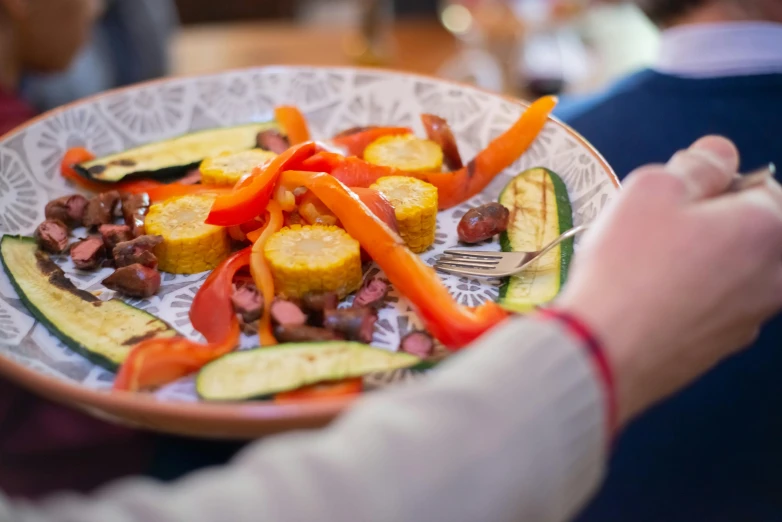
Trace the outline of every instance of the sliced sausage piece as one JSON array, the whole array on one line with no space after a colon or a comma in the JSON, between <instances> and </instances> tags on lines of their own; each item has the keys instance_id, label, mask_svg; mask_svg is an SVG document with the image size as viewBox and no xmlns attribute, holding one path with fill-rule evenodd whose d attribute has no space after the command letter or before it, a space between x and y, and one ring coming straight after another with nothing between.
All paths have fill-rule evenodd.
<instances>
[{"instance_id":1,"label":"sliced sausage piece","mask_svg":"<svg viewBox=\"0 0 782 522\"><path fill-rule=\"evenodd\" d=\"M376 310L366 307L359 308L351 308L332 310L327 310L324 314L324 327L330 330L343 334L347 339L360 342L367 344L371 343L374 333L374 325L378 318Z\"/></svg>"},{"instance_id":2,"label":"sliced sausage piece","mask_svg":"<svg viewBox=\"0 0 782 522\"><path fill-rule=\"evenodd\" d=\"M145 193L139 194L126 194L122 196L122 215L126 225L129 226L135 238L145 234L144 227L145 217L148 212L150 205L150 201L149 196Z\"/></svg>"},{"instance_id":3,"label":"sliced sausage piece","mask_svg":"<svg viewBox=\"0 0 782 522\"><path fill-rule=\"evenodd\" d=\"M123 267L135 264L140 264L152 268L157 268L158 261L152 250L163 241L162 236L144 235L131 240L117 244L113 250L112 254L117 267Z\"/></svg>"},{"instance_id":4,"label":"sliced sausage piece","mask_svg":"<svg viewBox=\"0 0 782 522\"><path fill-rule=\"evenodd\" d=\"M288 139L277 131L272 129L265 130L258 133L256 139L256 143L258 147L278 154L285 152L290 146Z\"/></svg>"},{"instance_id":5,"label":"sliced sausage piece","mask_svg":"<svg viewBox=\"0 0 782 522\"><path fill-rule=\"evenodd\" d=\"M97 195L91 198L88 203L84 214L83 225L88 228L97 227L102 224L109 224L113 222L114 214L115 209L120 199L120 194L115 190L111 190Z\"/></svg>"},{"instance_id":6,"label":"sliced sausage piece","mask_svg":"<svg viewBox=\"0 0 782 522\"><path fill-rule=\"evenodd\" d=\"M127 296L143 298L152 296L159 290L161 283L161 275L157 270L138 264L131 265L119 268L111 275L102 281L103 285L112 290L114 290Z\"/></svg>"},{"instance_id":7,"label":"sliced sausage piece","mask_svg":"<svg viewBox=\"0 0 782 522\"><path fill-rule=\"evenodd\" d=\"M88 200L83 196L79 194L61 197L51 201L45 206L45 215L46 219L56 219L61 221L71 228L74 228L82 226L86 208L88 204Z\"/></svg>"},{"instance_id":8,"label":"sliced sausage piece","mask_svg":"<svg viewBox=\"0 0 782 522\"><path fill-rule=\"evenodd\" d=\"M431 335L426 332L420 331L416 331L406 334L401 340L399 350L416 356L423 359L430 357L434 351L434 341Z\"/></svg>"},{"instance_id":9,"label":"sliced sausage piece","mask_svg":"<svg viewBox=\"0 0 782 522\"><path fill-rule=\"evenodd\" d=\"M92 270L101 267L106 257L106 249L103 238L99 236L91 236L72 245L70 250L70 254L75 267L81 270Z\"/></svg>"},{"instance_id":10,"label":"sliced sausage piece","mask_svg":"<svg viewBox=\"0 0 782 522\"><path fill-rule=\"evenodd\" d=\"M357 293L353 302L353 307L364 307L381 308L388 293L389 287L388 283L378 278L372 278L367 280Z\"/></svg>"},{"instance_id":11,"label":"sliced sausage piece","mask_svg":"<svg viewBox=\"0 0 782 522\"><path fill-rule=\"evenodd\" d=\"M339 298L337 294L333 292L309 294L303 296L302 301L303 308L309 316L309 324L316 326L322 326L324 318L324 311L336 309L339 303Z\"/></svg>"},{"instance_id":12,"label":"sliced sausage piece","mask_svg":"<svg viewBox=\"0 0 782 522\"><path fill-rule=\"evenodd\" d=\"M431 114L422 114L421 117L428 139L438 144L443 152L443 158L447 168L451 171L460 170L463 166L463 162L454 136L448 123L444 118Z\"/></svg>"},{"instance_id":13,"label":"sliced sausage piece","mask_svg":"<svg viewBox=\"0 0 782 522\"><path fill-rule=\"evenodd\" d=\"M305 326L290 326L278 325L274 330L275 337L280 343L315 342L344 340L344 336L336 332L327 329L304 325Z\"/></svg>"},{"instance_id":14,"label":"sliced sausage piece","mask_svg":"<svg viewBox=\"0 0 782 522\"><path fill-rule=\"evenodd\" d=\"M241 317L243 322L247 324L252 323L260 319L263 312L263 301L259 291L255 284L247 283L234 284L231 298L235 312Z\"/></svg>"},{"instance_id":15,"label":"sliced sausage piece","mask_svg":"<svg viewBox=\"0 0 782 522\"><path fill-rule=\"evenodd\" d=\"M290 301L280 299L276 299L271 303L270 314L271 318L274 324L289 327L301 326L306 324L308 318L296 304Z\"/></svg>"},{"instance_id":16,"label":"sliced sausage piece","mask_svg":"<svg viewBox=\"0 0 782 522\"><path fill-rule=\"evenodd\" d=\"M55 219L47 219L38 226L35 231L34 236L38 245L43 250L55 254L61 254L67 249L68 243L69 229L62 221Z\"/></svg>"},{"instance_id":17,"label":"sliced sausage piece","mask_svg":"<svg viewBox=\"0 0 782 522\"><path fill-rule=\"evenodd\" d=\"M378 128L378 126L355 126L357 127L352 127L342 131L335 135L334 138L340 138L350 136L358 133L367 131L373 129Z\"/></svg>"},{"instance_id":18,"label":"sliced sausage piece","mask_svg":"<svg viewBox=\"0 0 782 522\"><path fill-rule=\"evenodd\" d=\"M109 252L113 251L115 246L120 243L132 240L134 237L130 228L126 225L105 224L99 226L98 230L102 237L105 245Z\"/></svg>"},{"instance_id":19,"label":"sliced sausage piece","mask_svg":"<svg viewBox=\"0 0 782 522\"><path fill-rule=\"evenodd\" d=\"M463 216L458 225L457 230L460 241L467 243L477 243L491 238L495 235L505 231L507 228L510 215L509 211L506 207L499 203L490 203L471 209Z\"/></svg>"}]
</instances>

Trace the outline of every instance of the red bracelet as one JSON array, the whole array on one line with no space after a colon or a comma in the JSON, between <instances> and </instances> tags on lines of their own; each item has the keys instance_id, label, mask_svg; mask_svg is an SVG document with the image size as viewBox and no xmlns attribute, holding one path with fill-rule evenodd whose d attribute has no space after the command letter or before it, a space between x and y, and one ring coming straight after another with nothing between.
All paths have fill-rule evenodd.
<instances>
[{"instance_id":1,"label":"red bracelet","mask_svg":"<svg viewBox=\"0 0 782 522\"><path fill-rule=\"evenodd\" d=\"M540 308L537 313L541 318L555 320L563 324L573 336L579 339L588 350L599 374L605 393L607 405L607 420L609 436L612 440L617 428L617 403L615 382L611 365L600 342L587 325L577 318L567 312L553 308Z\"/></svg>"}]
</instances>

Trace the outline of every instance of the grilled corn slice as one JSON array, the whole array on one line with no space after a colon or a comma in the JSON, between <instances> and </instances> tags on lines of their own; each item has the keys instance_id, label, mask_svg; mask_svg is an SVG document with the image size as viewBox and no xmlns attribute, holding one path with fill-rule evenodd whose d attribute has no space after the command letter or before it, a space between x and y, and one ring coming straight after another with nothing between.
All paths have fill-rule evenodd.
<instances>
[{"instance_id":1,"label":"grilled corn slice","mask_svg":"<svg viewBox=\"0 0 782 522\"><path fill-rule=\"evenodd\" d=\"M341 299L361 286L362 274L359 243L340 228L333 226L309 226L293 225L270 236L265 246L264 252L273 276L276 293L288 298L298 298L310 293L336 292Z\"/></svg>"},{"instance_id":2,"label":"grilled corn slice","mask_svg":"<svg viewBox=\"0 0 782 522\"><path fill-rule=\"evenodd\" d=\"M424 252L434 243L436 228L436 221L438 206L438 193L436 187L428 183L411 177L392 176L379 178L376 183L370 187L384 195L391 203L394 209L400 234L409 249L416 253Z\"/></svg>"},{"instance_id":3,"label":"grilled corn slice","mask_svg":"<svg viewBox=\"0 0 782 522\"><path fill-rule=\"evenodd\" d=\"M439 145L430 140L419 138L411 134L382 137L371 143L365 150L364 159L373 164L391 167L410 172L441 172L443 162L443 152Z\"/></svg>"},{"instance_id":4,"label":"grilled corn slice","mask_svg":"<svg viewBox=\"0 0 782 522\"><path fill-rule=\"evenodd\" d=\"M242 177L251 173L253 168L274 158L277 154L260 149L254 149L233 153L225 153L203 160L199 168L201 172L203 184L223 186L234 186Z\"/></svg>"},{"instance_id":5,"label":"grilled corn slice","mask_svg":"<svg viewBox=\"0 0 782 522\"><path fill-rule=\"evenodd\" d=\"M229 236L225 228L204 223L214 200L213 197L201 195L188 195L170 199L151 205L145 223L146 234L163 236L163 242L155 248L154 252L158 259L160 270L171 273L190 274L213 269L230 254L231 248Z\"/></svg>"}]
</instances>

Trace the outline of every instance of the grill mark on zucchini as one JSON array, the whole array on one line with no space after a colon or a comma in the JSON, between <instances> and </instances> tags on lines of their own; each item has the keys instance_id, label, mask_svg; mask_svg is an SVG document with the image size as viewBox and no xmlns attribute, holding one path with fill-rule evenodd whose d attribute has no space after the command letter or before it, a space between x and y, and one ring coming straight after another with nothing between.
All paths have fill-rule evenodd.
<instances>
[{"instance_id":1,"label":"grill mark on zucchini","mask_svg":"<svg viewBox=\"0 0 782 522\"><path fill-rule=\"evenodd\" d=\"M96 296L86 291L77 288L70 279L68 279L63 270L51 260L49 256L39 250L35 252L36 261L39 268L44 276L48 276L49 283L56 287L94 305L98 306L101 302Z\"/></svg>"}]
</instances>

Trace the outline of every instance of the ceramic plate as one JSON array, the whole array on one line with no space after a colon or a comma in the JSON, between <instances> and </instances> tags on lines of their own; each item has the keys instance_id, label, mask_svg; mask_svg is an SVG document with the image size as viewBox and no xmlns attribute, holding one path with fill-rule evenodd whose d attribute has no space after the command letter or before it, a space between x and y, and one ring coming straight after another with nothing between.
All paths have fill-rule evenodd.
<instances>
[{"instance_id":1,"label":"ceramic plate","mask_svg":"<svg viewBox=\"0 0 782 522\"><path fill-rule=\"evenodd\" d=\"M435 113L450 121L463 156L469 159L518 118L526 104L472 88L427 77L384 71L335 68L270 67L228 72L207 76L165 80L139 85L80 101L44 115L0 139L0 234L31 234L42 219L45 202L74 191L59 175L58 166L66 148L82 145L100 156L141 144L203 129L271 119L274 105L294 104L305 113L314 137L327 137L350 127L370 125L407 125L423 133L418 116L423 112ZM110 393L113 374L87 361L64 346L28 313L2 272L0 276L0 372L43 395L109 419L155 430L201 436L252 437L273 431L322 425L346 407L341 401L285 406L262 403L212 404L197 402L192 379L184 379L153 394ZM582 137L553 118L528 152L472 201L439 214L436 244L421 256L430 265L444 249L457 246L456 224L469 207L495 200L511 176L533 166L544 166L560 174L569 189L576 225L591 222L617 192L618 182L610 167ZM131 300L132 304L164 319L188 337L199 339L188 319L189 305L207 273L187 276L166 274L159 294L147 300ZM405 299L392 292L387 308L381 310L373 344L395 350L402 335L422 325ZM475 305L498 296L498 282L443 276L444 282L461 304ZM62 268L81 289L96 290L108 272L80 272L67 261ZM388 385L418 377L400 370L394 373L366 377L368 387ZM246 337L242 346L252 346L255 338ZM496 241L481 248L497 249Z\"/></svg>"}]
</instances>

